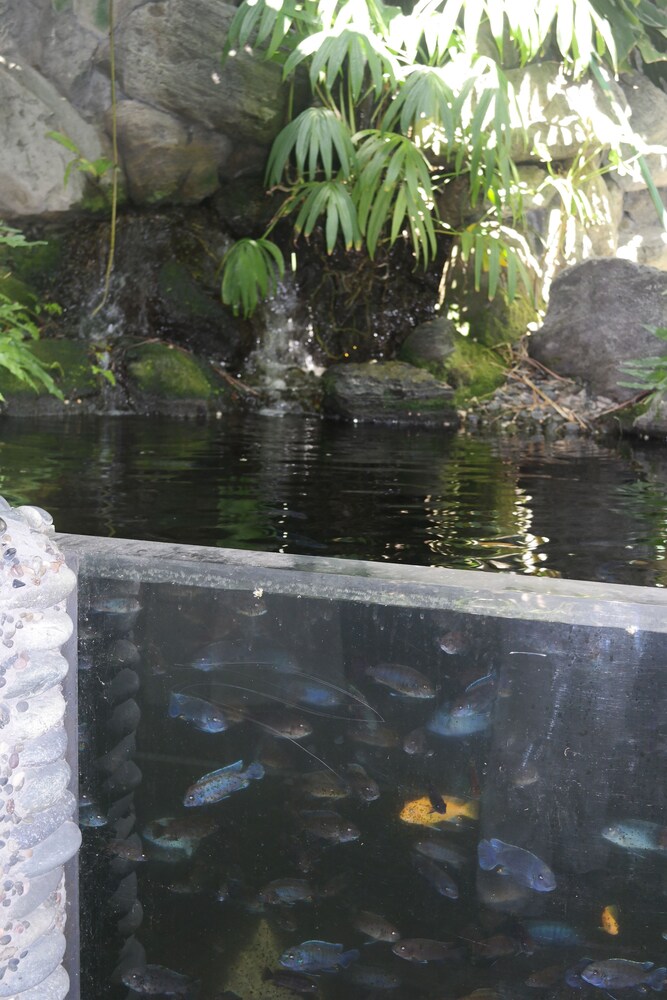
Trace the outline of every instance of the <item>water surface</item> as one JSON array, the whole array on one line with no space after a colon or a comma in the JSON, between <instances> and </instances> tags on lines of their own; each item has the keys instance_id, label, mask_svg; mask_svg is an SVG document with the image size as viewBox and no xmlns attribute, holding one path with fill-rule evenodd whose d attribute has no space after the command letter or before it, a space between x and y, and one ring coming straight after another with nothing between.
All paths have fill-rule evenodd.
<instances>
[{"instance_id":1,"label":"water surface","mask_svg":"<svg viewBox=\"0 0 667 1000\"><path fill-rule=\"evenodd\" d=\"M0 492L14 503L35 503L51 511L59 531L413 564L549 575L655 586L665 583L665 480L647 470L659 460L661 448L620 443L603 446L587 440L500 440L426 430L339 424L301 418L236 415L204 424L159 418L4 420L0 426Z\"/></svg>"}]
</instances>

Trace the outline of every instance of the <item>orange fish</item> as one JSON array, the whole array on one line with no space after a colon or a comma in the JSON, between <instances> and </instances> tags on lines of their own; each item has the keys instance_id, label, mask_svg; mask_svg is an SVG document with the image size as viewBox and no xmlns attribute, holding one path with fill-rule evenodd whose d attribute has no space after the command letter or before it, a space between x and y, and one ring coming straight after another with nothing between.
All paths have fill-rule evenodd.
<instances>
[{"instance_id":1,"label":"orange fish","mask_svg":"<svg viewBox=\"0 0 667 1000\"><path fill-rule=\"evenodd\" d=\"M460 826L467 820L472 821L477 820L479 815L479 803L474 800L466 800L447 796L442 792L442 797L446 805L445 813L434 811L430 797L426 796L407 802L399 814L399 818L406 823L429 827L436 827L443 824L452 824Z\"/></svg>"},{"instance_id":2,"label":"orange fish","mask_svg":"<svg viewBox=\"0 0 667 1000\"><path fill-rule=\"evenodd\" d=\"M619 934L620 925L618 920L619 912L619 908L614 905L607 905L603 910L601 916L601 929L610 935L615 936Z\"/></svg>"}]
</instances>

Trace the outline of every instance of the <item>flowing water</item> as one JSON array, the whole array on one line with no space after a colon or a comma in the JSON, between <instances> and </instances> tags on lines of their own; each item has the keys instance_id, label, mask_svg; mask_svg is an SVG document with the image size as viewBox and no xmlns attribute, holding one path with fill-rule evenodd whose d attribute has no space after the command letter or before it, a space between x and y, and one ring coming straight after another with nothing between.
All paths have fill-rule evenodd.
<instances>
[{"instance_id":1,"label":"flowing water","mask_svg":"<svg viewBox=\"0 0 667 1000\"><path fill-rule=\"evenodd\" d=\"M4 420L0 435L0 493L14 503L35 503L51 511L59 531L402 563L548 575L653 586L665 585L667 480L661 447L623 443L604 446L578 439L553 442L501 440L395 428L338 424L289 417L227 416L218 422L198 423L164 419Z\"/></svg>"}]
</instances>

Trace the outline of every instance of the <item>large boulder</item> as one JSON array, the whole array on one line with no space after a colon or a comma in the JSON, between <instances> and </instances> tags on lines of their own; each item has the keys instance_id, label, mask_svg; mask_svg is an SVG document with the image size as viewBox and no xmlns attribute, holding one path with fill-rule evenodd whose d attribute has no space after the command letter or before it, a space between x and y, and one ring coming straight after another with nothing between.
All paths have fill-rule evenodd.
<instances>
[{"instance_id":1,"label":"large boulder","mask_svg":"<svg viewBox=\"0 0 667 1000\"><path fill-rule=\"evenodd\" d=\"M235 7L220 0L149 0L125 14L122 5L116 27L116 62L119 82L127 96L234 138L251 142L270 143L284 124L288 89L281 87L280 68L244 51L234 54L222 67L221 57Z\"/></svg>"},{"instance_id":2,"label":"large boulder","mask_svg":"<svg viewBox=\"0 0 667 1000\"><path fill-rule=\"evenodd\" d=\"M341 364L332 366L323 374L323 409L329 414L351 420L381 423L420 424L436 424L442 426L457 427L458 417L453 401L453 390L426 371L398 361Z\"/></svg>"},{"instance_id":3,"label":"large boulder","mask_svg":"<svg viewBox=\"0 0 667 1000\"><path fill-rule=\"evenodd\" d=\"M621 369L622 362L663 353L662 344L650 331L667 325L667 274L657 269L638 265L622 259L592 259L579 264L561 273L552 286L548 310L542 328L531 337L529 348L532 356L550 369L583 382L592 392L618 402L631 398L637 390L619 385L619 381L627 379Z\"/></svg>"},{"instance_id":4,"label":"large boulder","mask_svg":"<svg viewBox=\"0 0 667 1000\"><path fill-rule=\"evenodd\" d=\"M0 146L0 216L10 220L22 216L51 215L69 210L84 202L87 182L81 173L72 170L67 186L64 182L65 169L75 155L45 135L50 131L62 132L71 140L85 158L92 161L102 156L105 151L100 134L63 98L51 83L30 67L9 60L0 63L0 133L4 138Z\"/></svg>"},{"instance_id":5,"label":"large boulder","mask_svg":"<svg viewBox=\"0 0 667 1000\"><path fill-rule=\"evenodd\" d=\"M196 203L215 192L219 185L219 169L230 149L231 141L197 126L189 126L172 115L136 101L121 101L117 108L118 143L127 182L128 195L135 204L154 204L166 201L186 203Z\"/></svg>"}]
</instances>

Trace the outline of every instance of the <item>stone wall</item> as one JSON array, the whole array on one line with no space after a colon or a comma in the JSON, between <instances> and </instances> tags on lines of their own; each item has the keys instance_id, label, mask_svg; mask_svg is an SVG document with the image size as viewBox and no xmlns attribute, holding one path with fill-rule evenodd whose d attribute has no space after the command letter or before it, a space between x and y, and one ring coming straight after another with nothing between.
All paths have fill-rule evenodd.
<instances>
[{"instance_id":1,"label":"stone wall","mask_svg":"<svg viewBox=\"0 0 667 1000\"><path fill-rule=\"evenodd\" d=\"M220 0L116 0L115 45L118 110L118 137L124 189L131 204L141 206L167 202L178 204L199 203L231 178L262 172L268 148L285 120L287 90L281 84L280 69L243 51L221 65L221 55L235 7ZM50 130L66 134L88 161L110 153L110 81L107 0L0 0L0 192L0 219L49 216L86 207L91 197L90 182L76 170L65 187L63 173L73 154L45 135Z\"/></svg>"},{"instance_id":2,"label":"stone wall","mask_svg":"<svg viewBox=\"0 0 667 1000\"><path fill-rule=\"evenodd\" d=\"M261 175L269 146L285 120L287 93L279 69L244 50L221 65L221 53L235 7L220 0L115 0L115 34L119 148L124 196L131 205L197 204L240 175ZM627 118L626 127L620 130L607 96L592 82L574 83L563 76L557 63L546 63L508 72L519 98L521 115L516 124L514 150L522 178L533 190L550 175L565 176L582 148L596 157L602 172L587 184L585 194L599 215L599 223L585 229L565 212L556 187L547 185L528 205L532 245L549 273L592 256L615 256L667 269L667 243L639 166L622 176L605 171L606 152L619 135L646 151L655 182L667 202L667 95L638 73L609 82L611 97ZM107 0L0 0L0 126L4 140L0 148L0 218L51 217L97 204L89 181L76 170L65 187L62 176L73 154L44 135L52 129L67 134L88 161L110 152L110 80ZM450 219L456 206L442 206Z\"/></svg>"}]
</instances>

